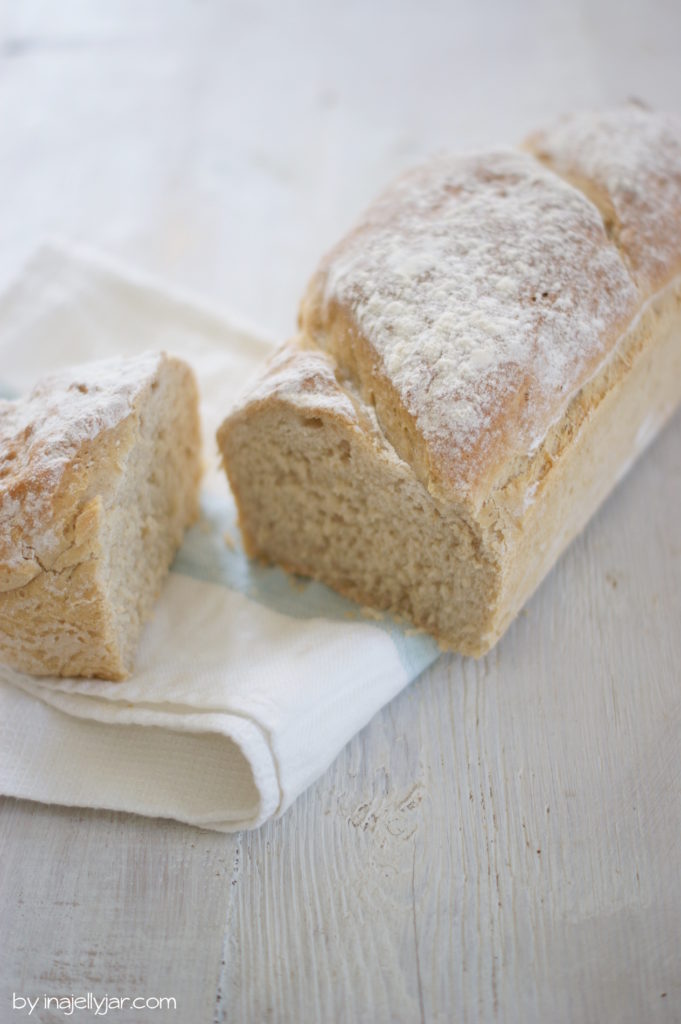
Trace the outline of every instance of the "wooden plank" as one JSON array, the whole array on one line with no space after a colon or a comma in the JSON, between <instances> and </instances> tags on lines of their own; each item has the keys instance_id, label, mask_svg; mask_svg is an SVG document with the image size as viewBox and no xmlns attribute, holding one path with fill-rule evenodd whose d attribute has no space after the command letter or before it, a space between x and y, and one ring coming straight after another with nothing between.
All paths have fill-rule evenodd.
<instances>
[{"instance_id":1,"label":"wooden plank","mask_svg":"<svg viewBox=\"0 0 681 1024\"><path fill-rule=\"evenodd\" d=\"M177 1011L111 1012L123 1024L138 1024L140 1019L163 1021L210 1021L214 1008L224 932L230 919L237 839L168 822L121 814L41 806L3 798L0 816L0 859L2 883L2 928L0 932L0 1021L21 1020L21 1014L11 1015L12 992L41 998L47 995L143 996L171 996L177 1000ZM68 1018L56 1011L47 1011L40 1021L62 1021Z\"/></svg>"}]
</instances>

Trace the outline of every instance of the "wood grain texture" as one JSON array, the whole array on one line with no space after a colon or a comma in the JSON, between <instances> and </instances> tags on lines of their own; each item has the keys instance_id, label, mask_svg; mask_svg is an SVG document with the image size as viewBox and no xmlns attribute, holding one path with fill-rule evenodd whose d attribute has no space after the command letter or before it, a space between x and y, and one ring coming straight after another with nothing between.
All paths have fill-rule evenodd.
<instances>
[{"instance_id":1,"label":"wood grain texture","mask_svg":"<svg viewBox=\"0 0 681 1024\"><path fill-rule=\"evenodd\" d=\"M681 1020L681 422L678 416L562 560L497 649L479 663L448 656L382 712L282 819L254 833L227 838L163 822L3 800L0 813L0 1024L23 1018L9 1009L11 992L174 994L179 1010L165 1019L193 1023L349 1021L673 1022ZM23 0L0 7L0 285L45 234L60 233L102 247L250 316L283 337L292 328L298 296L315 261L384 182L429 151L511 142L560 109L613 103L633 94L656 106L681 109L680 6L663 0L495 3L458 6L444 0L415 5L296 0L286 4L152 0L93 5L87 0ZM122 1024L163 1018L120 1013Z\"/></svg>"},{"instance_id":2,"label":"wood grain texture","mask_svg":"<svg viewBox=\"0 0 681 1024\"><path fill-rule=\"evenodd\" d=\"M2 927L0 941L0 1022L22 1019L20 1013L11 1014L12 992L35 996L82 994L126 996L174 996L177 1000L177 1011L147 1013L153 1021L209 1021L213 1013L224 930L234 893L231 883L237 839L168 822L119 814L44 807L4 798L0 818L0 857L2 884ZM49 1022L73 1019L50 1009L39 1020ZM116 1020L138 1022L141 1014L115 1013Z\"/></svg>"}]
</instances>

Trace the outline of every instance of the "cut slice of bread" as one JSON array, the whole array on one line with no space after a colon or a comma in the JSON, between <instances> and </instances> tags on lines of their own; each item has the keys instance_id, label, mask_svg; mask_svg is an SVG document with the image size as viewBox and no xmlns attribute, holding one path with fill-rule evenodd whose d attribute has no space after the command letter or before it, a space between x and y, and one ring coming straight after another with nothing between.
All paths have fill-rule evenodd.
<instances>
[{"instance_id":1,"label":"cut slice of bread","mask_svg":"<svg viewBox=\"0 0 681 1024\"><path fill-rule=\"evenodd\" d=\"M193 373L184 362L161 353L148 353L134 359L113 359L66 370L44 379L24 401L0 402L0 659L17 669L39 675L98 677L113 680L124 679L131 671L142 625L149 619L163 581L187 526L197 518L200 475L200 435L197 388Z\"/></svg>"}]
</instances>

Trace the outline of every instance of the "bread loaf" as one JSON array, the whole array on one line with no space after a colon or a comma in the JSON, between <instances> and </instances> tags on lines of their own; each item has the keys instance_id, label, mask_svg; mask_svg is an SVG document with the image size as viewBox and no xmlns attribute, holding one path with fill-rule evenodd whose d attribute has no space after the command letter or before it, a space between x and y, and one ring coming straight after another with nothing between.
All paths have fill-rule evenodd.
<instances>
[{"instance_id":1,"label":"bread loaf","mask_svg":"<svg viewBox=\"0 0 681 1024\"><path fill-rule=\"evenodd\" d=\"M200 470L200 442L196 384L191 369L181 361L154 352L134 359L101 361L60 373L43 380L25 401L0 402L0 660L32 674L122 679L130 672L142 624L149 618L163 579L187 526L197 517Z\"/></svg>"},{"instance_id":2,"label":"bread loaf","mask_svg":"<svg viewBox=\"0 0 681 1024\"><path fill-rule=\"evenodd\" d=\"M478 657L495 643L559 556L681 400L681 125L673 117L634 108L566 117L529 139L521 149L433 161L403 176L373 204L359 223L324 259L301 304L299 336L280 350L217 433L224 463L238 506L247 551L321 581L365 605L395 612L436 636L448 648Z\"/></svg>"}]
</instances>

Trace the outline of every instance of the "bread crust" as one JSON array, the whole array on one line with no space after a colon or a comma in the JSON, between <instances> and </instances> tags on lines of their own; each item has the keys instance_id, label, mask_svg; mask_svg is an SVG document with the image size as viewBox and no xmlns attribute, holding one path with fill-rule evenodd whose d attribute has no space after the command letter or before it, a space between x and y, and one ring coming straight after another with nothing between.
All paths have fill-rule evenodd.
<instances>
[{"instance_id":1,"label":"bread crust","mask_svg":"<svg viewBox=\"0 0 681 1024\"><path fill-rule=\"evenodd\" d=\"M301 305L300 330L328 351L368 404L373 404L386 436L431 492L478 507L509 458L539 443L550 425L615 344L639 306L639 296L621 256L607 235L599 212L587 198L525 153L493 153L485 156L436 161L404 177L369 210L358 227L325 258ZM400 254L417 251L419 274L405 285Z\"/></svg>"},{"instance_id":2,"label":"bread crust","mask_svg":"<svg viewBox=\"0 0 681 1024\"><path fill-rule=\"evenodd\" d=\"M526 139L522 146L552 171L586 195L600 211L608 236L618 249L644 300L660 290L681 272L681 128L678 118L649 110L639 104L632 104L620 110L566 115Z\"/></svg>"}]
</instances>

